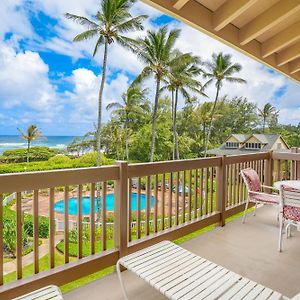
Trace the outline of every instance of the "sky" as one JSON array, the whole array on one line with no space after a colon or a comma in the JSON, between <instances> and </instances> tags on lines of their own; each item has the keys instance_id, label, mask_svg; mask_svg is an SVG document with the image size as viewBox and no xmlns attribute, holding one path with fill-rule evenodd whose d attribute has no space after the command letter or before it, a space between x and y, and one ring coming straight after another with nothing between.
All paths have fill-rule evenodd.
<instances>
[{"instance_id":1,"label":"sky","mask_svg":"<svg viewBox=\"0 0 300 300\"><path fill-rule=\"evenodd\" d=\"M95 41L76 43L72 41L75 35L86 29L63 16L67 12L92 18L98 10L100 0L1 0L0 5L0 135L11 135L18 134L17 128L26 129L29 124L35 123L40 127L44 135L82 135L94 128L97 118L97 98L101 75L102 49L94 59L91 55ZM247 81L247 85L227 84L222 87L221 96L228 95L229 97L240 96L246 97L260 107L269 102L280 110L280 122L286 124L298 124L300 120L300 85L248 57L177 20L163 14L159 11L139 1L132 9L132 15L146 14L150 17L145 22L145 31L131 34L133 37L145 35L146 30L154 30L163 25L167 25L171 28L181 29L181 34L175 46L183 52L191 52L205 60L210 60L213 51L231 54L233 62L238 62L244 67L239 75ZM144 66L133 54L115 44L110 47L108 61L109 65L107 82L104 93L104 107L111 102L119 101L122 94ZM150 88L149 98L153 99L154 82L150 80L146 83ZM211 86L206 92L210 99L214 98L215 88ZM110 113L104 109L103 114L104 122L109 119ZM208 100L199 98L200 103ZM185 105L181 100L179 107Z\"/></svg>"}]
</instances>

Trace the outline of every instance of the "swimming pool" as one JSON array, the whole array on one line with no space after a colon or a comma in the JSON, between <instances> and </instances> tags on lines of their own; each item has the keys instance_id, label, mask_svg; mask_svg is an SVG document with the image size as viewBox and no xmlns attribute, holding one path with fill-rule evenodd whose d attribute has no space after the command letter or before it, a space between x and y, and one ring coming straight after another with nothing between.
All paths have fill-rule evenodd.
<instances>
[{"instance_id":1,"label":"swimming pool","mask_svg":"<svg viewBox=\"0 0 300 300\"><path fill-rule=\"evenodd\" d=\"M78 211L78 203L77 198L69 198L69 214L72 215L77 215ZM90 198L89 196L86 196L82 197L82 214L87 215L85 214L90 214ZM111 193L106 195L106 209L112 211L114 210L114 195L115 194ZM57 202L54 206L54 210L59 213L64 213L64 201L62 200ZM137 193L132 193L132 197L131 202L132 206L132 210L136 210L137 204ZM141 208L142 210L146 208L146 196L145 194L141 194ZM152 196L150 200L150 204L152 208L154 205L154 197ZM97 200L95 197L95 211L96 213L98 209ZM102 202L102 196L101 198L101 204Z\"/></svg>"}]
</instances>

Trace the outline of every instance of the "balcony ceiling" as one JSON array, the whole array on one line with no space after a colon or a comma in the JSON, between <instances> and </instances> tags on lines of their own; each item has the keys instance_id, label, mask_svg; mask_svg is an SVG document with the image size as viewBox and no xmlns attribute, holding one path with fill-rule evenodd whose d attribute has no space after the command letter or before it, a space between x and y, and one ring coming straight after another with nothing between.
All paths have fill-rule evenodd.
<instances>
[{"instance_id":1,"label":"balcony ceiling","mask_svg":"<svg viewBox=\"0 0 300 300\"><path fill-rule=\"evenodd\" d=\"M143 0L144 2L153 6L168 14L181 20L207 34L219 40L276 70L288 77L300 83L300 0L193 0Z\"/></svg>"}]
</instances>

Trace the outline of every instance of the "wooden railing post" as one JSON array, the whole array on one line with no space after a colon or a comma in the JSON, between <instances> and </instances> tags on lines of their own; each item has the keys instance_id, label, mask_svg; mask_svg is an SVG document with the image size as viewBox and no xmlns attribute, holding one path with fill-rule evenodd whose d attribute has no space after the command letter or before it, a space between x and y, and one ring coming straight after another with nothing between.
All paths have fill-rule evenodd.
<instances>
[{"instance_id":1,"label":"wooden railing post","mask_svg":"<svg viewBox=\"0 0 300 300\"><path fill-rule=\"evenodd\" d=\"M264 184L268 186L272 186L273 184L273 160L272 155L273 157L273 151L270 151L269 153L269 157L266 161L265 172L264 172L265 177ZM267 189L266 192L271 193L271 190L269 189Z\"/></svg>"},{"instance_id":2,"label":"wooden railing post","mask_svg":"<svg viewBox=\"0 0 300 300\"><path fill-rule=\"evenodd\" d=\"M295 180L296 178L297 180L297 162L292 160L291 163L291 179ZM291 149L291 153L297 153L298 151L299 150L295 147L292 147Z\"/></svg>"},{"instance_id":3,"label":"wooden railing post","mask_svg":"<svg viewBox=\"0 0 300 300\"><path fill-rule=\"evenodd\" d=\"M225 219L226 199L226 188L227 184L225 183L226 179L226 167L225 162L226 156L222 156L221 166L217 167L216 176L216 208L220 213L220 221L219 225L224 227L225 223Z\"/></svg>"},{"instance_id":4,"label":"wooden railing post","mask_svg":"<svg viewBox=\"0 0 300 300\"><path fill-rule=\"evenodd\" d=\"M119 257L127 255L128 249L128 166L127 162L121 161L117 161L116 164L119 168L119 178L116 182L115 189L115 200L114 207L115 205L114 224L114 230L115 246L119 251Z\"/></svg>"}]
</instances>

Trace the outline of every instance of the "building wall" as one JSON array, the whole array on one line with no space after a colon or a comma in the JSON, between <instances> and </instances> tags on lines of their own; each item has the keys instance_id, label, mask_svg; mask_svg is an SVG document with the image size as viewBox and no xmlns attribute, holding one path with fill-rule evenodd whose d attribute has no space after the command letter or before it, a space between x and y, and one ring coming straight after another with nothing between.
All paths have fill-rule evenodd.
<instances>
[{"instance_id":1,"label":"building wall","mask_svg":"<svg viewBox=\"0 0 300 300\"><path fill-rule=\"evenodd\" d=\"M253 137L250 137L247 141L246 139L245 143L261 143L258 139L252 136Z\"/></svg>"},{"instance_id":2,"label":"building wall","mask_svg":"<svg viewBox=\"0 0 300 300\"><path fill-rule=\"evenodd\" d=\"M235 137L231 136L225 141L228 142L239 142Z\"/></svg>"},{"instance_id":3,"label":"building wall","mask_svg":"<svg viewBox=\"0 0 300 300\"><path fill-rule=\"evenodd\" d=\"M285 150L289 149L284 142L280 136L276 141L271 149L272 150Z\"/></svg>"}]
</instances>

